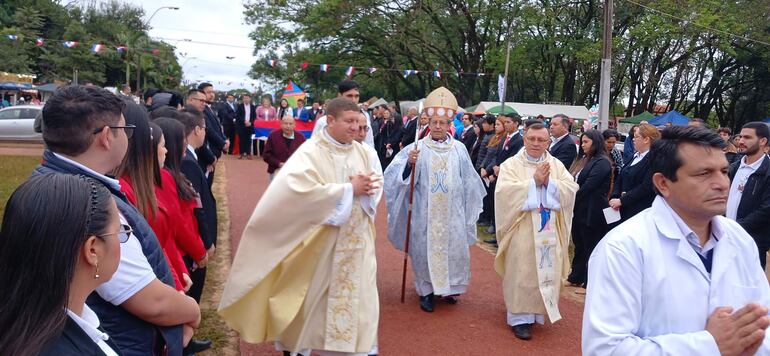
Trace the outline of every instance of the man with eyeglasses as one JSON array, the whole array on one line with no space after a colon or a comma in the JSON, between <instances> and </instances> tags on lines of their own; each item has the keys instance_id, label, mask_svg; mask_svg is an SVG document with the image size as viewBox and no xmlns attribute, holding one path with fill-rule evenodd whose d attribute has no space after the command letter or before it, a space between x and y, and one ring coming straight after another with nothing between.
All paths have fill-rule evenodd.
<instances>
[{"instance_id":1,"label":"man with eyeglasses","mask_svg":"<svg viewBox=\"0 0 770 356\"><path fill-rule=\"evenodd\" d=\"M482 210L482 201L486 193L482 181L473 166L464 144L450 136L449 130L458 106L454 94L442 87L431 92L425 100L424 114L429 117L430 134L416 142L412 142L397 154L385 171L385 193L389 217L388 238L396 248L403 251L407 245L407 225L411 225L408 248L414 275L414 286L420 298L420 308L426 312L434 312L434 298L438 295L445 304L457 304L455 297L466 292L470 279L470 257L469 246L476 243L476 222ZM409 221L410 193L414 181L412 219Z\"/></svg>"},{"instance_id":2,"label":"man with eyeglasses","mask_svg":"<svg viewBox=\"0 0 770 356\"><path fill-rule=\"evenodd\" d=\"M196 149L196 153L199 165L204 170L210 188L213 183L213 174L217 160L217 157L209 145L206 145L207 139L202 146ZM201 113L205 119L204 111L206 107L206 94L202 91L198 89L191 89L188 93L185 105L186 109ZM210 125L209 120L206 120L206 137L208 137L210 131L209 126Z\"/></svg>"},{"instance_id":3,"label":"man with eyeglasses","mask_svg":"<svg viewBox=\"0 0 770 356\"><path fill-rule=\"evenodd\" d=\"M495 270L503 279L503 291L507 312L507 322L518 339L529 340L532 335L532 326L535 322L543 324L546 314L552 324L561 318L558 306L560 289L569 269L568 249L574 201L578 186L571 175L560 161L547 152L550 141L549 132L540 122L529 125L524 136L524 149L501 164L495 192L495 212L496 236L499 246L495 260Z\"/></svg>"},{"instance_id":4,"label":"man with eyeglasses","mask_svg":"<svg viewBox=\"0 0 770 356\"><path fill-rule=\"evenodd\" d=\"M121 224L126 225L118 235L122 242L119 267L110 280L100 285L86 302L98 315L103 329L107 332L124 355L155 355L167 352L170 356L183 354L182 323L196 328L200 321L200 310L195 300L176 291L173 277L157 238L149 225L135 207L130 204L120 190L119 182L108 175L121 163L125 155L134 127L126 124L122 111L127 104L113 94L100 88L74 85L61 88L43 107L44 140L47 146L42 163L32 174L55 173L85 175L104 185L113 195L120 213Z\"/></svg>"}]
</instances>

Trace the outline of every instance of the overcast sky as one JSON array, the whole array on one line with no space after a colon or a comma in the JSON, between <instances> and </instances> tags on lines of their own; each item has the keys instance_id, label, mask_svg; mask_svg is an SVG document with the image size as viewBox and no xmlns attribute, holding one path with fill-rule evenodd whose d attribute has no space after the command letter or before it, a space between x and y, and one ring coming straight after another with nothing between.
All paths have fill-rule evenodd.
<instances>
[{"instance_id":1,"label":"overcast sky","mask_svg":"<svg viewBox=\"0 0 770 356\"><path fill-rule=\"evenodd\" d=\"M225 90L245 87L253 91L253 84L259 86L259 82L248 77L247 72L256 59L253 55L254 42L247 37L252 28L244 23L243 0L121 0L128 3L144 7L146 22L157 8L165 6L179 7L179 10L161 9L150 21L150 36L176 46L179 63L183 65L184 79L196 82L208 81L213 83L216 90Z\"/></svg>"}]
</instances>

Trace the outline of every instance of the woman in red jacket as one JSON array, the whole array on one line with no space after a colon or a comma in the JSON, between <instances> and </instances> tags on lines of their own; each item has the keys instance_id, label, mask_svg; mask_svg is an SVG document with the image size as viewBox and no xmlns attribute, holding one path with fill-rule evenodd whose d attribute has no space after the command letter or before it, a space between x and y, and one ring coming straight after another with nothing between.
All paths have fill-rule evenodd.
<instances>
[{"instance_id":1,"label":"woman in red jacket","mask_svg":"<svg viewBox=\"0 0 770 356\"><path fill-rule=\"evenodd\" d=\"M171 171L164 168L167 160L167 150L165 146L165 136L159 126L151 122L150 126L154 132L159 132L160 142L156 145L153 139L153 145L156 149L156 158L155 162L158 168L161 179L161 183L155 186L155 192L159 202L167 207L172 223L172 237L180 256L188 256L199 267L206 267L208 260L208 255L198 231L197 220L193 212L197 205L195 199L187 199L179 192L176 179ZM188 183L186 188L194 192Z\"/></svg>"},{"instance_id":2,"label":"woman in red jacket","mask_svg":"<svg viewBox=\"0 0 770 356\"><path fill-rule=\"evenodd\" d=\"M171 232L168 207L158 200L155 190L155 186L160 183L160 174L156 164L157 156L153 152L157 147L152 144L153 139L146 111L137 105L127 105L124 115L127 124L135 124L134 135L129 141L127 153L121 165L116 169L115 176L119 178L122 191L130 202L135 206L145 218L153 230L165 254L166 259L173 273L177 290L183 290L191 286L189 276L175 244L169 244L169 240L173 241Z\"/></svg>"}]
</instances>

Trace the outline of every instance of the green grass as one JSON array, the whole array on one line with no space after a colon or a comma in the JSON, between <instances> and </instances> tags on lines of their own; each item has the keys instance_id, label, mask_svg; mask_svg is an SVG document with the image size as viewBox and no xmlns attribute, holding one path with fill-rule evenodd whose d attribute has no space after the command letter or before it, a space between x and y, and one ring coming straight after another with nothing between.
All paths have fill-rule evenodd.
<instances>
[{"instance_id":1,"label":"green grass","mask_svg":"<svg viewBox=\"0 0 770 356\"><path fill-rule=\"evenodd\" d=\"M0 156L0 217L4 212L6 203L13 191L23 182L29 177L32 171L41 161L40 157L10 156Z\"/></svg>"}]
</instances>

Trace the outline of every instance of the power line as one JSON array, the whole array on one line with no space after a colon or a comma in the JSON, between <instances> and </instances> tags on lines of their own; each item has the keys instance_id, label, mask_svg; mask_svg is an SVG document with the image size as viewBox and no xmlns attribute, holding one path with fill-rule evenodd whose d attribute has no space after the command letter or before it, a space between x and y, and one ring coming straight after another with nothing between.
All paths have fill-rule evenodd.
<instances>
[{"instance_id":1,"label":"power line","mask_svg":"<svg viewBox=\"0 0 770 356\"><path fill-rule=\"evenodd\" d=\"M209 31L190 29L186 29L167 27L161 27L155 26L157 27L152 27L152 29L162 29L176 31L185 32L202 33L206 34L227 35L240 36L244 35L243 33L227 32L219 32Z\"/></svg>"},{"instance_id":2,"label":"power line","mask_svg":"<svg viewBox=\"0 0 770 356\"><path fill-rule=\"evenodd\" d=\"M691 24L698 27L723 34L729 36L764 45L770 46L770 42L766 42L761 40L754 39L743 35L740 35L717 29L704 25L698 23L684 18L673 15L651 7L637 2L633 0L624 0L630 3L659 14L670 18L684 22L687 24Z\"/></svg>"},{"instance_id":3,"label":"power line","mask_svg":"<svg viewBox=\"0 0 770 356\"><path fill-rule=\"evenodd\" d=\"M161 37L153 37L160 40L171 41L175 41L189 43L193 43L209 45L226 47L239 48L251 49L254 47L250 46L242 46L219 43L200 41L191 40L187 39L180 39Z\"/></svg>"}]
</instances>

